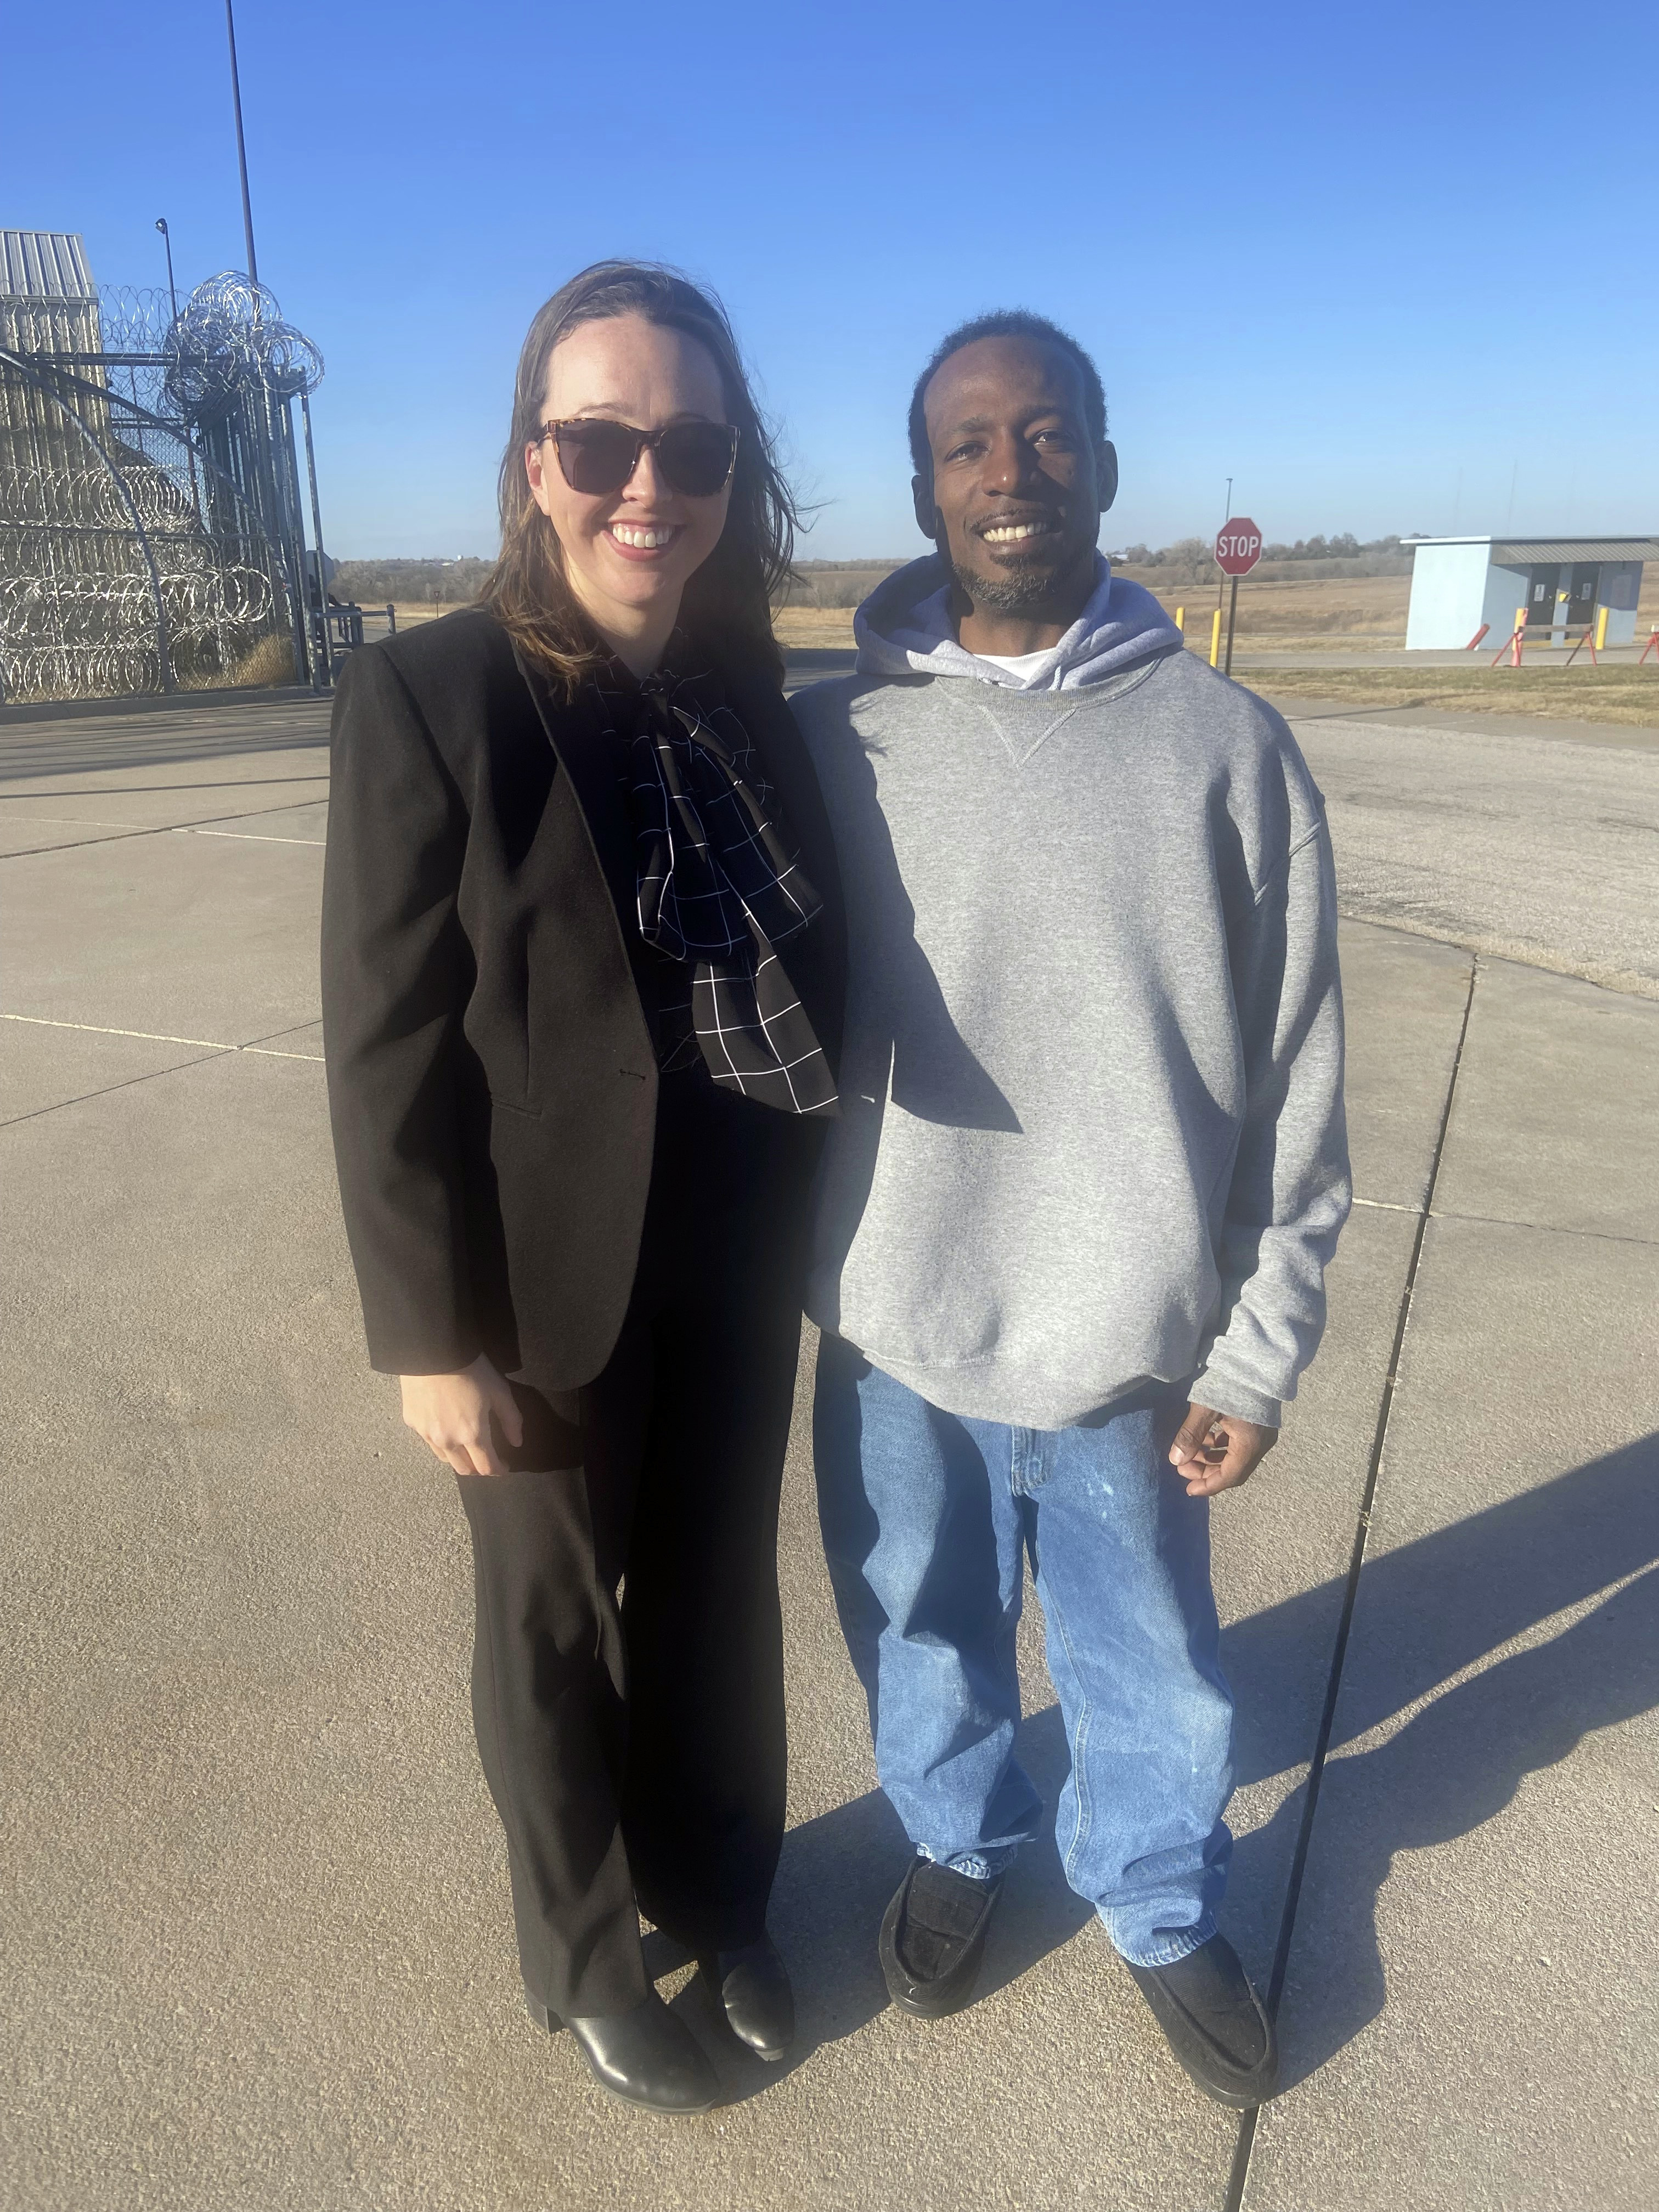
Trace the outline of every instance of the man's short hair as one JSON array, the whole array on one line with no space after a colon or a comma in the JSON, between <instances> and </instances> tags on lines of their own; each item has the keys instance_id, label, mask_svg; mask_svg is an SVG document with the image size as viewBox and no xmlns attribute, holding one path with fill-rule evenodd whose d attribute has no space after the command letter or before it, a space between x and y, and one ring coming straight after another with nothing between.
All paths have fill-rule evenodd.
<instances>
[{"instance_id":1,"label":"man's short hair","mask_svg":"<svg viewBox=\"0 0 1659 2212\"><path fill-rule=\"evenodd\" d=\"M961 349L981 339L998 337L1027 337L1051 344L1066 355L1077 366L1083 383L1085 425L1095 445L1104 443L1107 429L1106 402L1101 378L1093 360L1078 341L1048 319L1024 309L986 313L955 328L939 344L915 385L908 416L908 433L915 474L931 482L932 458L925 417L925 401L927 386L945 362Z\"/></svg>"}]
</instances>

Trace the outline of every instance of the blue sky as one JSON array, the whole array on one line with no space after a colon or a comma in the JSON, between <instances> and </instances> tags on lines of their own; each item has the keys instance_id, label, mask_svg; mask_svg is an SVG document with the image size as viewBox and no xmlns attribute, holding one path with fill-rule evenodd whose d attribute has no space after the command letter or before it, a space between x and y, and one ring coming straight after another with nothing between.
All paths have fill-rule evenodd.
<instances>
[{"instance_id":1,"label":"blue sky","mask_svg":"<svg viewBox=\"0 0 1659 2212\"><path fill-rule=\"evenodd\" d=\"M1659 410L1656 406L1659 9L1616 0L1577 22L1528 0L1150 9L980 0L842 0L835 7L630 4L589 9L240 0L238 28L260 273L328 362L316 410L329 550L349 556L493 550L493 484L519 343L534 307L573 270L608 252L665 258L713 283L727 301L817 523L801 551L828 558L921 550L909 514L903 416L915 370L945 327L990 305L1029 304L1071 326L1101 362L1124 474L1108 544L1212 531L1225 491L1274 538L1338 531L1629 531L1659 526ZM157 214L169 218L181 287L244 259L219 0L14 9L0 54L0 226L81 231L101 282L163 283Z\"/></svg>"}]
</instances>

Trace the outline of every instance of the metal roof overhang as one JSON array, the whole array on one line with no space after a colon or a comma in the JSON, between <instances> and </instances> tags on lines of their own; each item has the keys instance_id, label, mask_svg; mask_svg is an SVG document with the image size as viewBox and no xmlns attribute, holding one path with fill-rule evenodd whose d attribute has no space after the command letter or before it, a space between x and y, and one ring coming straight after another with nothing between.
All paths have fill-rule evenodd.
<instances>
[{"instance_id":1,"label":"metal roof overhang","mask_svg":"<svg viewBox=\"0 0 1659 2212\"><path fill-rule=\"evenodd\" d=\"M1521 568L1540 564L1659 561L1659 540L1650 538L1492 540L1490 560L1496 565Z\"/></svg>"},{"instance_id":2,"label":"metal roof overhang","mask_svg":"<svg viewBox=\"0 0 1659 2212\"><path fill-rule=\"evenodd\" d=\"M0 229L0 296L94 303L98 296L80 234Z\"/></svg>"}]
</instances>

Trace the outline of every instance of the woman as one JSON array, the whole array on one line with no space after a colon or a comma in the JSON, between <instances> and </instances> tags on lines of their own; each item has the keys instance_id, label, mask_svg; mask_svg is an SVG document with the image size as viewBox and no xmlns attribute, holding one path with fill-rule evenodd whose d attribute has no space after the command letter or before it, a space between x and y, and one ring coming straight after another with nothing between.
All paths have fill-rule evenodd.
<instances>
[{"instance_id":1,"label":"woman","mask_svg":"<svg viewBox=\"0 0 1659 2212\"><path fill-rule=\"evenodd\" d=\"M472 1703L483 1765L506 1832L521 1966L532 2017L570 2027L601 2084L631 2102L668 2112L707 2109L717 2093L708 2060L645 1973L638 1911L690 1948L740 2039L777 2059L793 2033L790 1985L763 1922L783 1830L784 1729L775 1552L778 1496L796 1364L806 1194L833 1089L844 955L827 820L781 689L768 592L788 567L794 515L722 308L683 278L658 268L611 262L584 270L540 309L525 341L500 491L503 549L478 605L355 654L337 703L324 922L324 1010L338 1180L374 1367L401 1376L404 1419L456 1473L473 1541L477 1600Z\"/></svg>"}]
</instances>

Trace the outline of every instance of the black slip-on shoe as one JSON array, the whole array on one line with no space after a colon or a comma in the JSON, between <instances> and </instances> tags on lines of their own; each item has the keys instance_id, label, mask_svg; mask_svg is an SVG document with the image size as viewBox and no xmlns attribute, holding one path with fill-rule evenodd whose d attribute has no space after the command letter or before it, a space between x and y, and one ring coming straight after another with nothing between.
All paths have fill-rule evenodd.
<instances>
[{"instance_id":1,"label":"black slip-on shoe","mask_svg":"<svg viewBox=\"0 0 1659 2212\"><path fill-rule=\"evenodd\" d=\"M918 2018L941 2018L969 2002L982 1956L987 1930L1003 1879L975 1880L918 1855L889 1905L879 1933L878 1954L892 2000L899 2008Z\"/></svg>"},{"instance_id":2,"label":"black slip-on shoe","mask_svg":"<svg viewBox=\"0 0 1659 2212\"><path fill-rule=\"evenodd\" d=\"M599 2084L611 2095L627 2105L670 2116L705 2112L719 2100L720 2087L712 2066L684 2022L653 1990L640 2005L623 2014L560 2019L526 1994L531 2016L547 2030L567 2026Z\"/></svg>"},{"instance_id":3,"label":"black slip-on shoe","mask_svg":"<svg viewBox=\"0 0 1659 2212\"><path fill-rule=\"evenodd\" d=\"M1147 1968L1124 1960L1164 2033L1174 2056L1196 2085L1214 2101L1237 2110L1264 2103L1277 2087L1278 2053L1274 2027L1231 1945L1220 1934L1172 1965Z\"/></svg>"},{"instance_id":4,"label":"black slip-on shoe","mask_svg":"<svg viewBox=\"0 0 1659 2212\"><path fill-rule=\"evenodd\" d=\"M722 2011L730 2030L750 2052L769 2063L779 2063L786 2057L795 2034L795 2012L792 1990L785 1964L768 1936L740 1949L722 1951L699 1960L699 1971Z\"/></svg>"}]
</instances>

